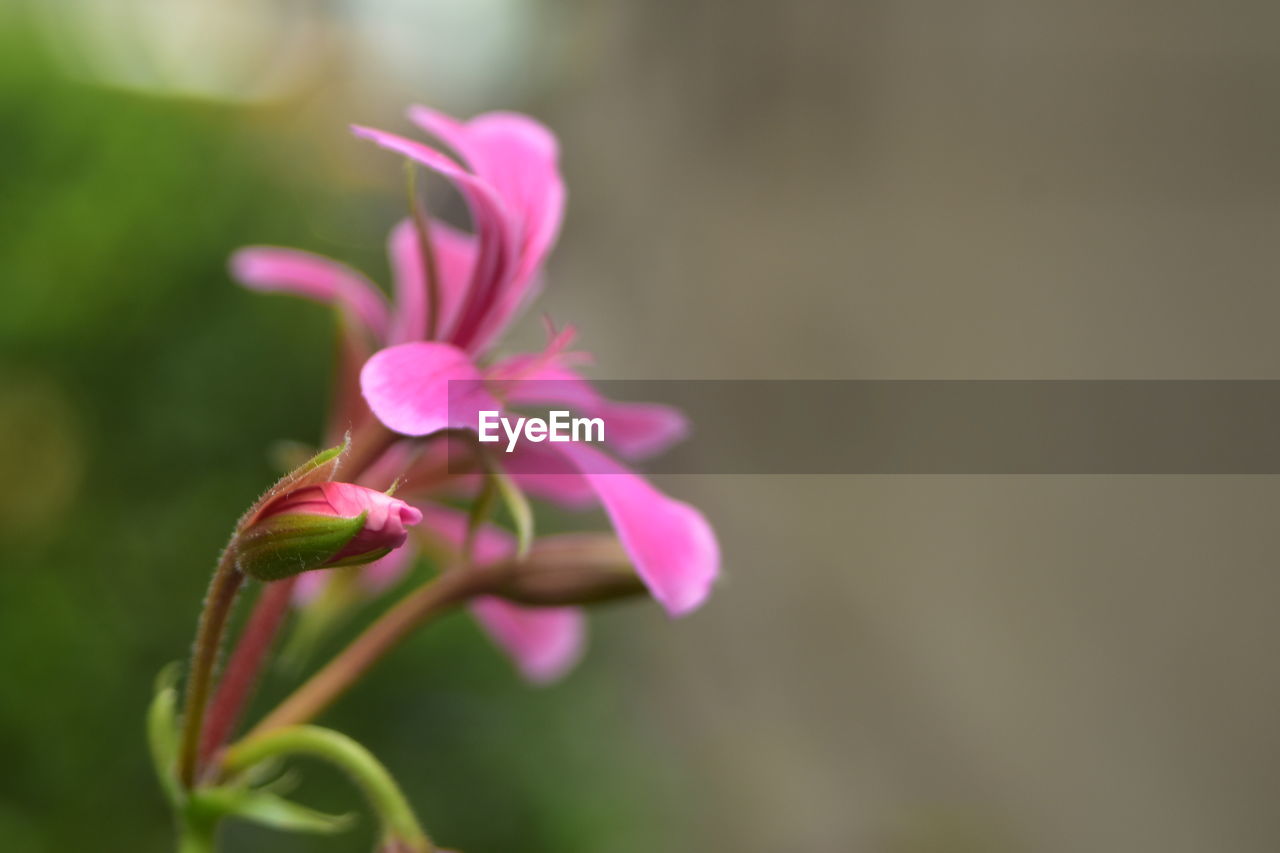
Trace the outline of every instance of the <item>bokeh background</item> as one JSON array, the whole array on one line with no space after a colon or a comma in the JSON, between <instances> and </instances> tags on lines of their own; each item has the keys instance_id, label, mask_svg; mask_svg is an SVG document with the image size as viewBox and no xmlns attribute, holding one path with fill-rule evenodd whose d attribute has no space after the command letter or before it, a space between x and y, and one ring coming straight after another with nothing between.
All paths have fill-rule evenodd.
<instances>
[{"instance_id":1,"label":"bokeh background","mask_svg":"<svg viewBox=\"0 0 1280 853\"><path fill-rule=\"evenodd\" d=\"M168 819L145 757L141 718L157 670L185 654L212 559L233 519L273 476L267 449L280 438L315 442L325 402L332 321L322 308L240 292L225 276L225 257L241 243L275 242L335 254L384 279L383 233L402 210L402 166L345 134L352 120L403 130L402 105L421 100L463 115L499 107L533 112L558 130L572 202L543 309L579 326L604 378L1280 378L1280 157L1280 6L1259 0L886 2L534 0L8 0L0 9L0 850L168 850ZM704 612L670 624L649 605L599 611L587 662L559 687L528 689L462 616L416 638L325 719L368 743L402 780L434 834L468 853L762 850L916 853L1272 851L1280 848L1278 484L1274 477L672 477L663 486L705 508L723 537L727 578ZM320 841L237 827L226 836L233 851L367 850L369 825ZM298 798L340 810L353 801L341 778L313 766ZM538 340L533 322L512 343Z\"/></svg>"}]
</instances>

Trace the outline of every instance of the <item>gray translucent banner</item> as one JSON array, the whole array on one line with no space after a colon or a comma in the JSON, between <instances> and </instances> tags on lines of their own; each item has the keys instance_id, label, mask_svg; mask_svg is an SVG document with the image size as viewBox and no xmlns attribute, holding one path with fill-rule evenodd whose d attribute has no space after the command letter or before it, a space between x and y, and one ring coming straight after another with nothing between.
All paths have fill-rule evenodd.
<instances>
[{"instance_id":1,"label":"gray translucent banner","mask_svg":"<svg viewBox=\"0 0 1280 853\"><path fill-rule=\"evenodd\" d=\"M616 403L658 403L681 410L688 422L688 436L657 456L628 464L652 474L1280 474L1280 381L1124 381L1024 380L1002 381L673 380L611 380L590 384L601 397ZM553 409L602 418L606 440L591 447L625 460L623 444L644 444L645 418L658 422L652 429L661 439L663 410L608 406L578 383L538 380L509 382L495 390L508 417L521 414L546 418ZM506 454L506 438L487 447L504 466L519 473L554 475L579 470L608 474L612 464L585 453L567 466L557 444L520 442L518 451ZM450 414L455 423L473 421L475 412L451 401Z\"/></svg>"}]
</instances>

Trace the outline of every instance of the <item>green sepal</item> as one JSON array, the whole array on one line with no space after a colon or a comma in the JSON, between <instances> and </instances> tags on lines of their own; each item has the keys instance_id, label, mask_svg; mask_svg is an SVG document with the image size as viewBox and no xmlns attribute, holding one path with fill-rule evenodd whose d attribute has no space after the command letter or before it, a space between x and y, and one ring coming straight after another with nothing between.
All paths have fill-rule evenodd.
<instances>
[{"instance_id":1,"label":"green sepal","mask_svg":"<svg viewBox=\"0 0 1280 853\"><path fill-rule=\"evenodd\" d=\"M360 566L376 561L389 554L393 549L388 547L370 551L357 555L350 556L342 559L325 563L324 569Z\"/></svg>"},{"instance_id":2,"label":"green sepal","mask_svg":"<svg viewBox=\"0 0 1280 853\"><path fill-rule=\"evenodd\" d=\"M473 550L476 537L481 527L489 517L497 492L496 483L492 477L486 475L482 482L481 489L469 508L465 535L461 550L461 558L465 564L469 565L473 559Z\"/></svg>"},{"instance_id":3,"label":"green sepal","mask_svg":"<svg viewBox=\"0 0 1280 853\"><path fill-rule=\"evenodd\" d=\"M182 795L176 772L176 763L179 747L179 731L177 711L178 695L177 688L179 665L175 662L162 669L156 679L155 692L147 713L147 728L148 742L157 778L167 799L175 808L181 803Z\"/></svg>"},{"instance_id":4,"label":"green sepal","mask_svg":"<svg viewBox=\"0 0 1280 853\"><path fill-rule=\"evenodd\" d=\"M299 466L285 475L271 487L244 513L236 527L237 533L249 527L268 503L287 492L332 480L337 471L342 459L350 448L351 442L349 432L340 445L321 451Z\"/></svg>"},{"instance_id":5,"label":"green sepal","mask_svg":"<svg viewBox=\"0 0 1280 853\"><path fill-rule=\"evenodd\" d=\"M187 815L196 821L214 821L226 818L236 818L283 831L319 834L334 834L348 829L355 823L355 814L332 815L292 802L269 790L230 786L199 789L192 793Z\"/></svg>"},{"instance_id":6,"label":"green sepal","mask_svg":"<svg viewBox=\"0 0 1280 853\"><path fill-rule=\"evenodd\" d=\"M292 472L299 468L307 465L314 459L316 452L314 448L303 442L289 439L281 439L270 444L267 449L267 458L274 470L281 472Z\"/></svg>"},{"instance_id":7,"label":"green sepal","mask_svg":"<svg viewBox=\"0 0 1280 853\"><path fill-rule=\"evenodd\" d=\"M517 538L517 559L524 559L528 554L534 538L534 516L527 498L516 482L496 466L490 468L489 476L493 479L498 493L512 518Z\"/></svg>"},{"instance_id":8,"label":"green sepal","mask_svg":"<svg viewBox=\"0 0 1280 853\"><path fill-rule=\"evenodd\" d=\"M236 551L236 565L245 574L263 581L275 581L307 571L337 565L330 562L363 528L367 518L366 512L354 518L288 513L269 517L241 533L232 545ZM370 561L367 554L351 560L343 559L340 564L349 565Z\"/></svg>"}]
</instances>

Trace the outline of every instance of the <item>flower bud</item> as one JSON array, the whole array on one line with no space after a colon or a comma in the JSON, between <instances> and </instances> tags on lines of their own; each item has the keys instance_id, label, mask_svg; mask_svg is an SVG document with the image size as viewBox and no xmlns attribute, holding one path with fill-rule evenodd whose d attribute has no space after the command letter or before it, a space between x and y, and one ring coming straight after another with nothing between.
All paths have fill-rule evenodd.
<instances>
[{"instance_id":1,"label":"flower bud","mask_svg":"<svg viewBox=\"0 0 1280 853\"><path fill-rule=\"evenodd\" d=\"M644 594L647 588L635 572L624 549L613 536L601 534L561 534L536 540L526 559L513 561L507 565L507 574L494 590L495 595L520 604L539 606L581 605Z\"/></svg>"},{"instance_id":2,"label":"flower bud","mask_svg":"<svg viewBox=\"0 0 1280 853\"><path fill-rule=\"evenodd\" d=\"M247 575L265 581L277 580L310 570L362 564L374 561L403 544L407 537L407 528L421 521L421 512L406 503L381 492L348 483L324 482L289 491L275 498L261 508L251 524L240 532L233 543L238 568Z\"/></svg>"}]
</instances>

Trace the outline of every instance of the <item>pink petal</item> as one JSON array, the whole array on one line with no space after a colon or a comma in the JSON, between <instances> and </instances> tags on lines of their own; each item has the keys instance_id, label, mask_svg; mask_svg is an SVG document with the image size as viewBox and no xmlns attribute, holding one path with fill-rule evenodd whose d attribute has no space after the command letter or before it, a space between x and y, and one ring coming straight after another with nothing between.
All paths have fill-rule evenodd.
<instances>
[{"instance_id":1,"label":"pink petal","mask_svg":"<svg viewBox=\"0 0 1280 853\"><path fill-rule=\"evenodd\" d=\"M558 142L546 126L524 115L506 112L482 114L464 123L427 107L415 106L409 109L410 119L454 149L481 179L493 186L512 212L523 222L517 278L527 278L542 263L556 239L563 219L566 194L558 166Z\"/></svg>"},{"instance_id":2,"label":"pink petal","mask_svg":"<svg viewBox=\"0 0 1280 853\"><path fill-rule=\"evenodd\" d=\"M457 163L429 146L397 135L361 126L352 126L356 135L415 160L450 180L457 188L468 205L477 235L478 248L471 281L468 290L468 307L474 299L486 303L502 290L505 282L510 275L515 236L511 230L508 213L501 199L491 186L461 168ZM460 345L465 347L469 341L459 340ZM465 315L458 322L467 322Z\"/></svg>"},{"instance_id":3,"label":"pink petal","mask_svg":"<svg viewBox=\"0 0 1280 853\"><path fill-rule=\"evenodd\" d=\"M558 165L558 144L548 128L528 117L513 113L486 113L463 124L430 108L416 106L409 109L409 118L453 148L482 180L497 191L510 218L508 226L516 236L517 259L509 278L500 290L487 295L483 305L462 320L468 325L459 331L467 338L458 342L480 351L501 331L532 296L539 283L538 271L554 244L563 221L566 193Z\"/></svg>"},{"instance_id":4,"label":"pink petal","mask_svg":"<svg viewBox=\"0 0 1280 853\"><path fill-rule=\"evenodd\" d=\"M317 301L340 306L367 327L376 337L381 338L388 333L389 317L385 299L369 280L349 267L321 256L299 250L270 247L248 247L233 253L230 262L231 276L250 289L290 293Z\"/></svg>"},{"instance_id":5,"label":"pink petal","mask_svg":"<svg viewBox=\"0 0 1280 853\"><path fill-rule=\"evenodd\" d=\"M406 219L394 229L389 240L389 251L396 291L396 310L389 339L392 344L424 339L426 333L428 316L428 294L419 236L414 221ZM440 316L436 324L437 337L453 324L470 284L476 258L476 239L434 219L430 224L430 236L435 262L440 301Z\"/></svg>"},{"instance_id":6,"label":"pink petal","mask_svg":"<svg viewBox=\"0 0 1280 853\"><path fill-rule=\"evenodd\" d=\"M664 495L645 480L590 446L572 443L553 445L576 465L596 492L638 573L656 599L674 616L688 613L702 604L719 572L719 547L714 532L705 518L696 508Z\"/></svg>"},{"instance_id":7,"label":"pink petal","mask_svg":"<svg viewBox=\"0 0 1280 853\"><path fill-rule=\"evenodd\" d=\"M451 427L475 429L481 409L497 410L499 406L483 388L480 373L467 354L452 345L438 342L413 342L387 348L375 354L362 369L360 379L362 394L374 413L388 428L406 435L423 436ZM458 383L450 390L450 381Z\"/></svg>"},{"instance_id":8,"label":"pink petal","mask_svg":"<svg viewBox=\"0 0 1280 853\"><path fill-rule=\"evenodd\" d=\"M561 678L571 670L581 658L585 647L585 618L580 609L573 607L549 607L543 608L523 607L498 598L482 597L472 603L471 610L483 628L512 659L524 677L533 684L548 684Z\"/></svg>"}]
</instances>

